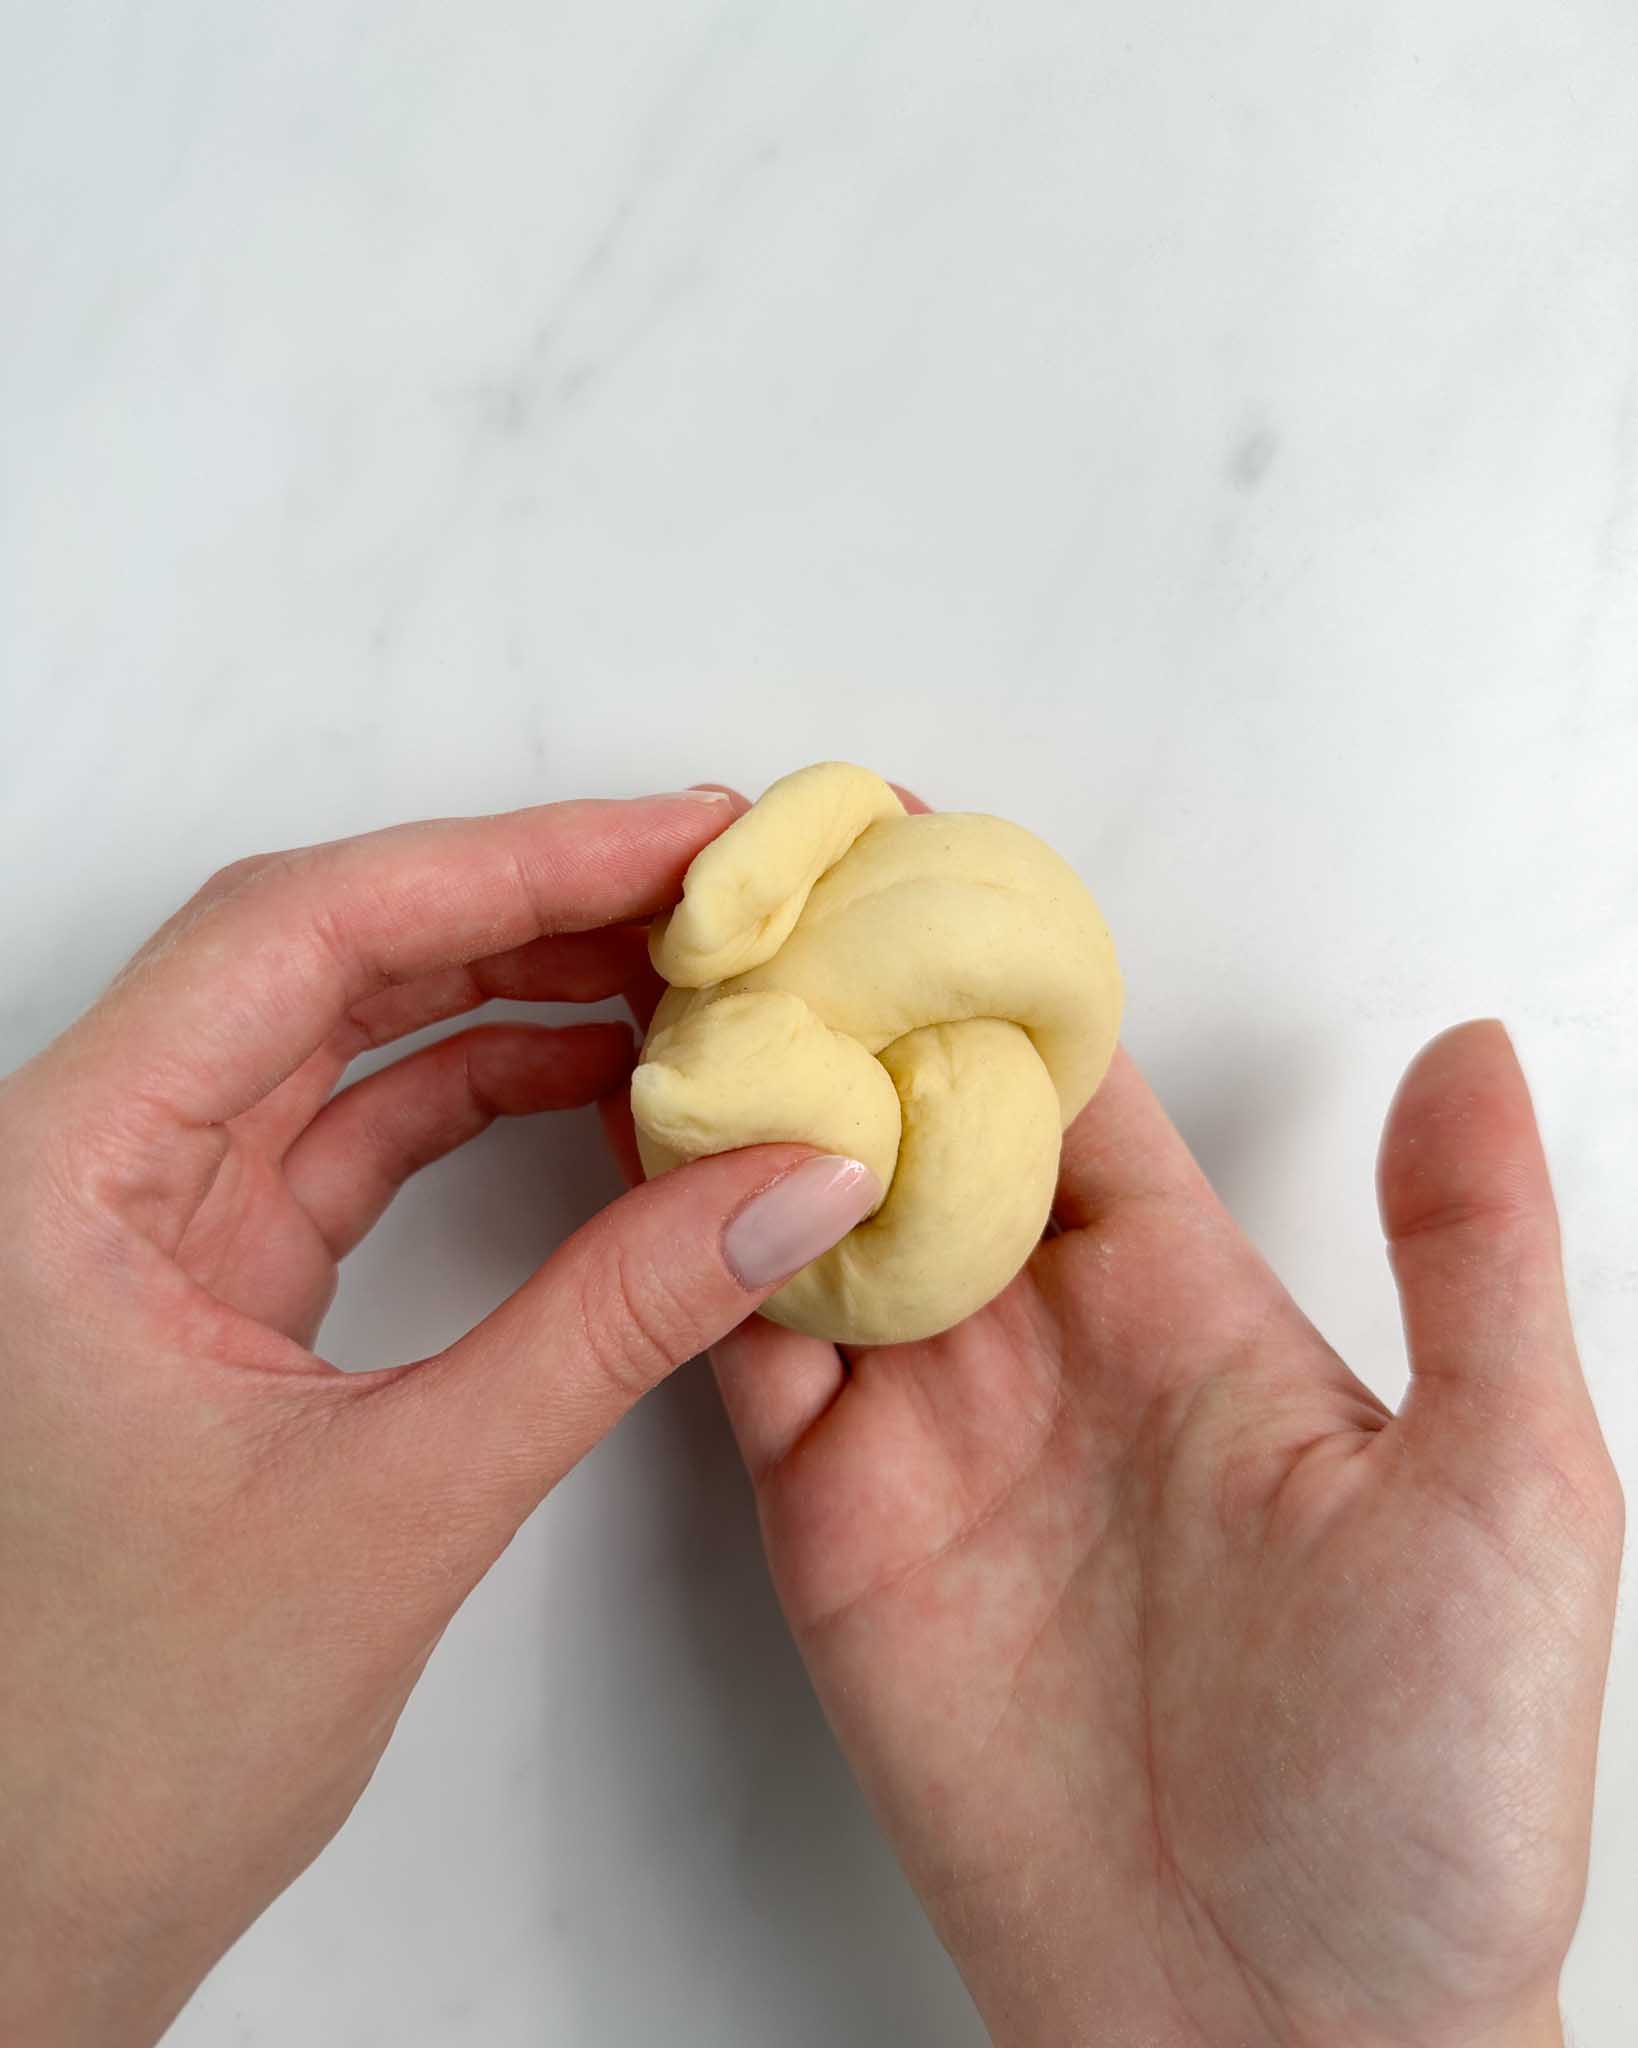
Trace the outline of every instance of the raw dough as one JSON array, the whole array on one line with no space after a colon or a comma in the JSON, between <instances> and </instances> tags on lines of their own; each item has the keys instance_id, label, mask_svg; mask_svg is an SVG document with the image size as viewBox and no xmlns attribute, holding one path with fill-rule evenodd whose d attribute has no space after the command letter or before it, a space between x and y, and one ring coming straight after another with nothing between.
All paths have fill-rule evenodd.
<instances>
[{"instance_id":1,"label":"raw dough","mask_svg":"<svg viewBox=\"0 0 1638 2048\"><path fill-rule=\"evenodd\" d=\"M690 1159L754 1143L793 1140L865 1160L888 1191L876 1213L778 1290L761 1311L784 1325L848 1345L885 1344L930 1336L967 1317L1005 1287L1026 1261L1048 1221L1063 1129L1097 1089L1116 1047L1123 987L1111 940L1093 899L1072 869L1033 835L1003 820L975 814L907 815L890 786L861 767L827 762L784 777L692 862L680 906L654 926L650 955L670 986L655 1015L631 1089L640 1153L650 1177Z\"/></svg>"}]
</instances>

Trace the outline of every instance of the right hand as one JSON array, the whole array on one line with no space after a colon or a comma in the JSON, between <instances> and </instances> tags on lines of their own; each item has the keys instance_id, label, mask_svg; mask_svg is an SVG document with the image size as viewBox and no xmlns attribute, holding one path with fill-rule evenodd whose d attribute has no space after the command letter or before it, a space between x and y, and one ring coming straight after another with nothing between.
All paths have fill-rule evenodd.
<instances>
[{"instance_id":1,"label":"right hand","mask_svg":"<svg viewBox=\"0 0 1638 2048\"><path fill-rule=\"evenodd\" d=\"M370 1776L408 1694L454 1610L542 1497L648 1388L741 1320L777 1283L852 1227L878 1192L862 1169L786 1145L710 1159L627 1196L557 1248L509 1301L439 1355L389 1371L344 1375L311 1350L341 1255L374 1223L405 1176L479 1132L494 1117L589 1101L621 1086L632 1052L624 1026L490 1027L451 1036L331 1096L353 1056L499 996L584 1000L618 993L647 962L640 920L676 899L687 863L735 814L729 798L689 794L420 825L242 864L216 878L138 956L100 1003L0 1089L0 2036L18 2048L120 2048L154 2041L214 1959L335 1832Z\"/></svg>"},{"instance_id":2,"label":"right hand","mask_svg":"<svg viewBox=\"0 0 1638 2048\"><path fill-rule=\"evenodd\" d=\"M1565 1301L1554 1207L1526 1088L1503 1030L1478 1023L1441 1037L1413 1065L1387 1122L1379 1191L1414 1367L1408 1400L1391 1414L1324 1341L1229 1216L1125 1054L1066 1138L1053 1235L1006 1294L933 1341L849 1354L755 1318L714 1353L724 1395L753 1478L777 1585L822 1703L1002 2048L1517 2048L1559 2040L1556 1985L1584 1888L1595 1752L1621 1545L1622 1498L1582 1376Z\"/></svg>"}]
</instances>

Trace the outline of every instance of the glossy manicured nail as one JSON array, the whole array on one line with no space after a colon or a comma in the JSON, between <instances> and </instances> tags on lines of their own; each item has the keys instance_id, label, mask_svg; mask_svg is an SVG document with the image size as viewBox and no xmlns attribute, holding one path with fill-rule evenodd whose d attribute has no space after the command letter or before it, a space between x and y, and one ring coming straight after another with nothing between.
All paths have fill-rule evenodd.
<instances>
[{"instance_id":1,"label":"glossy manicured nail","mask_svg":"<svg viewBox=\"0 0 1638 2048\"><path fill-rule=\"evenodd\" d=\"M722 1243L726 1261L743 1286L757 1292L789 1276L835 1244L882 1200L882 1187L868 1165L844 1156L826 1155L803 1162L752 1199L728 1223Z\"/></svg>"}]
</instances>

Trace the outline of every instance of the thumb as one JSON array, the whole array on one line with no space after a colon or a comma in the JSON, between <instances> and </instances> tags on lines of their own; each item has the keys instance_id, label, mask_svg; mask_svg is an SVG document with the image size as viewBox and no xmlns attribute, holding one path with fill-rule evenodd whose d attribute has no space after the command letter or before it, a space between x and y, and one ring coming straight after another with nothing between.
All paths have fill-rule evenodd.
<instances>
[{"instance_id":1,"label":"thumb","mask_svg":"<svg viewBox=\"0 0 1638 2048\"><path fill-rule=\"evenodd\" d=\"M1506 1030L1493 1019L1459 1025L1426 1045L1405 1074L1387 1118L1378 1165L1379 1208L1401 1302L1413 1380L1411 1407L1453 1399L1470 1417L1475 1405L1510 1414L1522 1404L1587 1402L1565 1294L1557 1214L1529 1092Z\"/></svg>"},{"instance_id":2,"label":"thumb","mask_svg":"<svg viewBox=\"0 0 1638 2048\"><path fill-rule=\"evenodd\" d=\"M442 1478L492 1494L511 1530L646 1391L741 1322L786 1278L839 1240L882 1200L879 1182L861 1162L787 1144L719 1154L665 1174L625 1195L571 1236L516 1293L445 1353L394 1376L382 1389L398 1413L399 1441L392 1449L423 1468L430 1454Z\"/></svg>"}]
</instances>

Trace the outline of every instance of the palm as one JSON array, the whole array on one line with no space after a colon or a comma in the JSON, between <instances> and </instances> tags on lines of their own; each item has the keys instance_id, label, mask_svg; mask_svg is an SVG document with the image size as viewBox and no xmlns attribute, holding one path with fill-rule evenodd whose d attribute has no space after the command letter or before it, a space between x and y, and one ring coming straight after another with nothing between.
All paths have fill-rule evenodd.
<instances>
[{"instance_id":1,"label":"palm","mask_svg":"<svg viewBox=\"0 0 1638 2048\"><path fill-rule=\"evenodd\" d=\"M176 1250L177 1261L188 1275L221 1300L299 1342L310 1345L335 1292L338 1255L284 1173L284 1135L248 1120L249 1127L226 1126L221 1166Z\"/></svg>"},{"instance_id":2,"label":"palm","mask_svg":"<svg viewBox=\"0 0 1638 2048\"><path fill-rule=\"evenodd\" d=\"M356 1003L319 1047L245 1114L191 1131L193 1194L174 1215L166 1243L182 1272L222 1302L302 1345L311 1345L335 1292L339 1262L373 1227L406 1177L476 1136L497 1116L533 1114L599 1099L617 1086L630 1066L630 1039L624 1027L602 1022L549 1030L527 1025L483 1025L430 1044L335 1095L335 1087L355 1057L431 1025L469 1013L497 996L536 1001L592 1001L617 993L646 959L641 929L617 927L543 936L505 953L391 984ZM231 885L231 870L206 895Z\"/></svg>"},{"instance_id":3,"label":"palm","mask_svg":"<svg viewBox=\"0 0 1638 2048\"><path fill-rule=\"evenodd\" d=\"M1599 1677L1565 1680L1608 1602L1608 1563L1565 1542L1578 1471L1574 1449L1474 1488L1468 1466L1438 1467L1324 1344L1206 1188L1172 1135L1155 1186L1096 1192L999 1302L943 1339L860 1355L828 1404L813 1401L818 1347L763 1327L724 1379L752 1461L775 1579L831 1717L953 1950L969 1957L982 1929L1014 1953L1051 1927L1055 1953L1102 1953L1101 2014L1171 2012L1178 2039L1228 2019L1270 2040L1394 2039L1471 2008L1480 1988L1503 2009L1557 1967L1580 1899L1587 1761ZM810 1380L809 1413L777 1415L764 1388L783 1354L790 1381ZM1135 1114L1142 1084L1122 1066L1108 1114ZM1008 2002L968 1967L993 2022Z\"/></svg>"}]
</instances>

